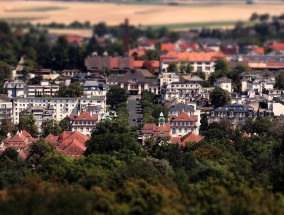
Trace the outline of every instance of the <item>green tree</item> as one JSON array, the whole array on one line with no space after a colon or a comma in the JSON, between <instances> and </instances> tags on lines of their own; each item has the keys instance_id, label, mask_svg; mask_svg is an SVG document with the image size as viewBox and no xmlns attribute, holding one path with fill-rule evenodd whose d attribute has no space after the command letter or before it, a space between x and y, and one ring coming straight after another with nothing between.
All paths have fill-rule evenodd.
<instances>
[{"instance_id":1,"label":"green tree","mask_svg":"<svg viewBox=\"0 0 284 215\"><path fill-rule=\"evenodd\" d=\"M80 97L84 95L84 91L82 87L79 82L75 82L73 84L72 82L69 86L65 86L64 84L61 84L59 87L58 96L61 97L68 97L72 98L76 97Z\"/></svg>"},{"instance_id":2,"label":"green tree","mask_svg":"<svg viewBox=\"0 0 284 215\"><path fill-rule=\"evenodd\" d=\"M180 71L183 72L187 73L188 74L192 73L194 68L193 67L190 63L186 62L181 62L179 68Z\"/></svg>"},{"instance_id":3,"label":"green tree","mask_svg":"<svg viewBox=\"0 0 284 215\"><path fill-rule=\"evenodd\" d=\"M37 127L35 123L35 118L34 120L33 114L31 114L24 116L20 116L19 121L19 130L25 130L31 134L32 135L34 135L38 133L37 131Z\"/></svg>"},{"instance_id":4,"label":"green tree","mask_svg":"<svg viewBox=\"0 0 284 215\"><path fill-rule=\"evenodd\" d=\"M6 148L8 149L5 149L1 156L5 158L6 157L12 160L18 160L18 153L15 149L11 148Z\"/></svg>"},{"instance_id":5,"label":"green tree","mask_svg":"<svg viewBox=\"0 0 284 215\"><path fill-rule=\"evenodd\" d=\"M179 72L178 67L176 63L169 63L167 70L169 72L175 73L178 74Z\"/></svg>"},{"instance_id":6,"label":"green tree","mask_svg":"<svg viewBox=\"0 0 284 215\"><path fill-rule=\"evenodd\" d=\"M50 134L50 133L56 136L59 136L62 131L62 129L57 121L53 119L49 119L51 120L47 120L42 123L42 128L43 136L46 136Z\"/></svg>"},{"instance_id":7,"label":"green tree","mask_svg":"<svg viewBox=\"0 0 284 215\"><path fill-rule=\"evenodd\" d=\"M12 75L12 74L9 64L3 61L0 61L0 79L2 80L6 79L10 79Z\"/></svg>"},{"instance_id":8,"label":"green tree","mask_svg":"<svg viewBox=\"0 0 284 215\"><path fill-rule=\"evenodd\" d=\"M284 89L284 71L282 71L277 75L276 80L275 87L279 89Z\"/></svg>"},{"instance_id":9,"label":"green tree","mask_svg":"<svg viewBox=\"0 0 284 215\"><path fill-rule=\"evenodd\" d=\"M0 136L5 137L6 137L8 133L12 134L14 133L16 129L14 124L13 123L11 119L4 119L1 121Z\"/></svg>"},{"instance_id":10,"label":"green tree","mask_svg":"<svg viewBox=\"0 0 284 215\"><path fill-rule=\"evenodd\" d=\"M210 94L210 101L211 105L215 108L223 106L230 103L231 100L230 97L229 93L225 90L224 90L221 88L218 87L214 89Z\"/></svg>"},{"instance_id":11,"label":"green tree","mask_svg":"<svg viewBox=\"0 0 284 215\"><path fill-rule=\"evenodd\" d=\"M202 114L201 117L200 124L201 122L200 129L200 133L202 133L206 131L207 131L208 127L208 119L207 114Z\"/></svg>"},{"instance_id":12,"label":"green tree","mask_svg":"<svg viewBox=\"0 0 284 215\"><path fill-rule=\"evenodd\" d=\"M116 151L131 151L137 155L140 151L140 147L136 141L137 136L133 133L131 133L130 129L124 125L119 122L120 121L109 121L101 122L97 123L95 130L92 132L91 139L87 141L87 149L86 154L97 153L110 153Z\"/></svg>"},{"instance_id":13,"label":"green tree","mask_svg":"<svg viewBox=\"0 0 284 215\"><path fill-rule=\"evenodd\" d=\"M215 67L215 71L221 71L226 74L230 73L231 69L227 61L223 58L219 58L216 62Z\"/></svg>"},{"instance_id":14,"label":"green tree","mask_svg":"<svg viewBox=\"0 0 284 215\"><path fill-rule=\"evenodd\" d=\"M110 104L111 109L116 110L118 105L127 101L128 96L129 96L127 91L125 89L121 88L118 86L112 86L109 90L107 94L107 98L106 102L109 106Z\"/></svg>"},{"instance_id":15,"label":"green tree","mask_svg":"<svg viewBox=\"0 0 284 215\"><path fill-rule=\"evenodd\" d=\"M70 122L70 118L68 117L63 118L59 123L59 127L60 126L62 131L69 130Z\"/></svg>"}]
</instances>

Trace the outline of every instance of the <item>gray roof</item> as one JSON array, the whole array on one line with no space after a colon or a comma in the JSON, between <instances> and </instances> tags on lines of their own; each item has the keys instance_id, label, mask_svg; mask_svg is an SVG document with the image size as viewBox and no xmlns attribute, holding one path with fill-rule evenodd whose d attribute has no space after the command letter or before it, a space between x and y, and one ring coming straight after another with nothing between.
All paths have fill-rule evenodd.
<instances>
[{"instance_id":1,"label":"gray roof","mask_svg":"<svg viewBox=\"0 0 284 215\"><path fill-rule=\"evenodd\" d=\"M219 111L221 112L230 111L232 110L238 112L244 112L251 111L255 110L250 106L245 104L243 105L234 104L236 105L226 105L222 107L216 108L215 111L219 112Z\"/></svg>"},{"instance_id":2,"label":"gray roof","mask_svg":"<svg viewBox=\"0 0 284 215\"><path fill-rule=\"evenodd\" d=\"M194 111L194 106L190 105L188 105L181 103L179 103L174 106L170 108L170 111L174 112L178 111L176 112L183 112L181 111L186 112Z\"/></svg>"},{"instance_id":3,"label":"gray roof","mask_svg":"<svg viewBox=\"0 0 284 215\"><path fill-rule=\"evenodd\" d=\"M92 80L88 80L84 82L82 86L85 87L92 87L96 86L96 87L100 84L96 81Z\"/></svg>"}]
</instances>

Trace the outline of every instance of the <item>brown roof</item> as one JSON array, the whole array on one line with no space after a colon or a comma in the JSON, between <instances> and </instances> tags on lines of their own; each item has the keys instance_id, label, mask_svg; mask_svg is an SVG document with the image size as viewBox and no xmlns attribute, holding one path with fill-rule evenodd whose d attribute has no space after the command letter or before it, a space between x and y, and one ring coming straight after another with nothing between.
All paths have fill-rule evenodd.
<instances>
[{"instance_id":1,"label":"brown roof","mask_svg":"<svg viewBox=\"0 0 284 215\"><path fill-rule=\"evenodd\" d=\"M173 123L174 122L185 121L197 121L198 116L197 115L193 115L189 116L187 113L183 112L182 112L177 116L172 118Z\"/></svg>"},{"instance_id":2,"label":"brown roof","mask_svg":"<svg viewBox=\"0 0 284 215\"><path fill-rule=\"evenodd\" d=\"M170 143L174 144L178 144L182 146L185 146L186 143L191 142L198 142L202 140L203 138L203 137L199 135L192 132L190 132L188 133L182 137L173 137L170 139Z\"/></svg>"},{"instance_id":3,"label":"brown roof","mask_svg":"<svg viewBox=\"0 0 284 215\"><path fill-rule=\"evenodd\" d=\"M142 134L153 134L157 127L156 124L152 123L145 123L142 129L141 128Z\"/></svg>"},{"instance_id":4,"label":"brown roof","mask_svg":"<svg viewBox=\"0 0 284 215\"><path fill-rule=\"evenodd\" d=\"M178 62L182 61L197 62L207 62L212 61L218 58L225 58L226 56L221 52L177 52L171 51L172 52L168 52L166 55L162 55L161 58L162 60L167 61L174 62L174 61Z\"/></svg>"},{"instance_id":5,"label":"brown roof","mask_svg":"<svg viewBox=\"0 0 284 215\"><path fill-rule=\"evenodd\" d=\"M45 139L46 140L50 142L55 145L56 145L58 140L59 136L54 136L54 135L50 133Z\"/></svg>"},{"instance_id":6,"label":"brown roof","mask_svg":"<svg viewBox=\"0 0 284 215\"><path fill-rule=\"evenodd\" d=\"M81 157L84 153L86 149L85 143L83 143L79 141L76 139L71 139L63 142L57 149L60 152L68 156Z\"/></svg>"},{"instance_id":7,"label":"brown roof","mask_svg":"<svg viewBox=\"0 0 284 215\"><path fill-rule=\"evenodd\" d=\"M80 115L75 114L71 114L70 116L70 120L75 121L87 120L98 121L98 116L99 115L95 114L91 116L87 111L84 111L80 113Z\"/></svg>"}]
</instances>

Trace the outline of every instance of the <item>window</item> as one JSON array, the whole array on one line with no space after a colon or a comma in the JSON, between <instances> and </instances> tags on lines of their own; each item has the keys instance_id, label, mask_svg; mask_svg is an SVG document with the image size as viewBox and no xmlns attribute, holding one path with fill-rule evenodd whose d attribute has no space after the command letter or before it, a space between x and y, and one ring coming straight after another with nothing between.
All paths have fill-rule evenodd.
<instances>
[{"instance_id":1,"label":"window","mask_svg":"<svg viewBox=\"0 0 284 215\"><path fill-rule=\"evenodd\" d=\"M176 133L176 129L174 128L172 128L172 133L175 134Z\"/></svg>"}]
</instances>

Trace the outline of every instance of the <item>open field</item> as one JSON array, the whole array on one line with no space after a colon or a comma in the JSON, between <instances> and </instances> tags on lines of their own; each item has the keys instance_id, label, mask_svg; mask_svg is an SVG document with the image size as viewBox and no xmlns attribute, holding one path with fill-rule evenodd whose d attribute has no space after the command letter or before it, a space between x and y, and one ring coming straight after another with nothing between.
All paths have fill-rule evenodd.
<instances>
[{"instance_id":1,"label":"open field","mask_svg":"<svg viewBox=\"0 0 284 215\"><path fill-rule=\"evenodd\" d=\"M55 22L68 24L76 20L83 22L88 21L92 23L97 23L103 21L111 25L121 24L125 18L129 18L131 24L143 26L160 26L165 25L169 27L173 26L178 27L199 27L197 26L208 27L217 26L217 27L234 25L236 21L247 21L254 11L260 14L267 13L274 15L278 15L283 13L284 3L247 5L245 4L196 4L179 6L159 5L143 4L139 5L131 4L102 3L82 2L65 2L43 1L12 1L0 1L0 19L17 22L18 21L28 21L34 23L48 23Z\"/></svg>"}]
</instances>

